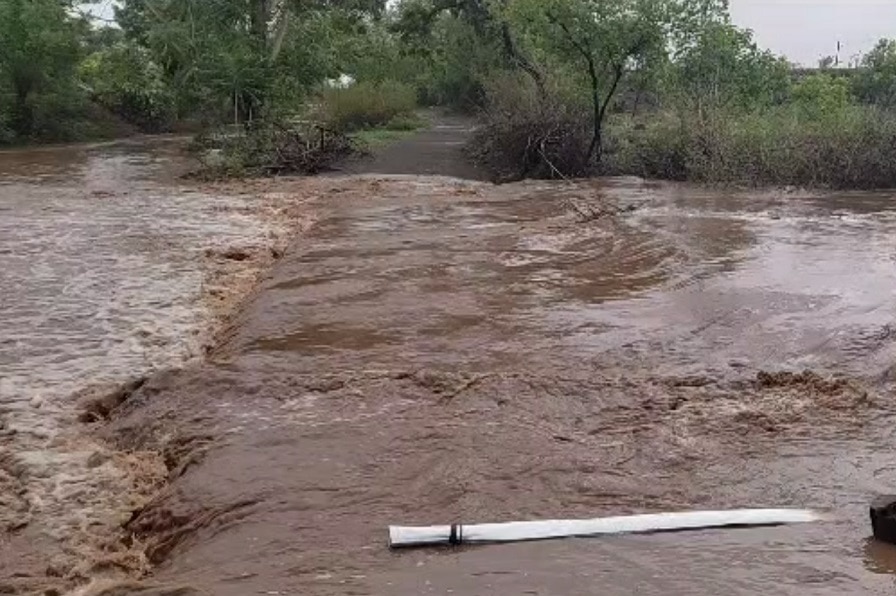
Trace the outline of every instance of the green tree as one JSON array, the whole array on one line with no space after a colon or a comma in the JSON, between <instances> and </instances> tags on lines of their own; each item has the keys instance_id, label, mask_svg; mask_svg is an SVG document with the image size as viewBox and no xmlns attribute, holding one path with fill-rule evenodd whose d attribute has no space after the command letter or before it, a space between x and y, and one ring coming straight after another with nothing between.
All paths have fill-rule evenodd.
<instances>
[{"instance_id":1,"label":"green tree","mask_svg":"<svg viewBox=\"0 0 896 596\"><path fill-rule=\"evenodd\" d=\"M77 86L75 74L81 55L80 33L84 31L86 25L70 11L70 3L57 0L0 0L0 118L5 117L8 126L17 137L27 139L47 131L56 132L57 124L53 119L61 120L83 99Z\"/></svg>"},{"instance_id":2,"label":"green tree","mask_svg":"<svg viewBox=\"0 0 896 596\"><path fill-rule=\"evenodd\" d=\"M856 95L862 102L888 108L896 107L896 40L882 39L877 44L863 59L861 67L856 76L854 86Z\"/></svg>"},{"instance_id":3,"label":"green tree","mask_svg":"<svg viewBox=\"0 0 896 596\"><path fill-rule=\"evenodd\" d=\"M543 93L544 87L544 75L520 45L508 19L507 8L510 0L404 0L397 5L397 17L391 28L399 36L404 52L422 61L429 77L418 77L418 84L428 78L428 84L424 84L424 95L459 105L480 102L484 95L483 80L497 70L508 69L520 69L528 75Z\"/></svg>"},{"instance_id":4,"label":"green tree","mask_svg":"<svg viewBox=\"0 0 896 596\"><path fill-rule=\"evenodd\" d=\"M84 60L80 67L80 77L90 90L92 98L106 108L146 132L159 132L171 125L176 117L174 94L165 79L163 69L154 62L146 49L137 45L117 42L110 46L93 53Z\"/></svg>"},{"instance_id":5,"label":"green tree","mask_svg":"<svg viewBox=\"0 0 896 596\"><path fill-rule=\"evenodd\" d=\"M173 86L179 90L179 113L200 107L204 113L229 111L239 121L254 119L274 110L273 101L294 95L309 84L309 73L316 75L327 69L314 67L314 61L330 67L339 61L333 57L342 45L338 40L348 35L359 22L379 20L385 9L385 0L222 0L215 2L204 0L125 0L116 13L116 18L130 41L147 47ZM317 53L314 60L309 59L310 53Z\"/></svg>"},{"instance_id":6,"label":"green tree","mask_svg":"<svg viewBox=\"0 0 896 596\"><path fill-rule=\"evenodd\" d=\"M788 92L790 77L788 63L766 51L760 50L753 39L751 31L736 27L726 22L709 22L696 32L692 42L680 49L675 58L676 67L674 84L690 108L695 106L699 114L709 109L750 109L767 106L784 101Z\"/></svg>"},{"instance_id":7,"label":"green tree","mask_svg":"<svg viewBox=\"0 0 896 596\"><path fill-rule=\"evenodd\" d=\"M624 78L633 72L649 68L651 61L664 54L667 43L667 31L678 6L668 0L514 0L509 9L519 27L526 32L528 40L542 52L556 57L568 64L577 64L588 80L588 95L592 110L592 136L585 159L600 163L603 150L603 130L608 112Z\"/></svg>"}]
</instances>

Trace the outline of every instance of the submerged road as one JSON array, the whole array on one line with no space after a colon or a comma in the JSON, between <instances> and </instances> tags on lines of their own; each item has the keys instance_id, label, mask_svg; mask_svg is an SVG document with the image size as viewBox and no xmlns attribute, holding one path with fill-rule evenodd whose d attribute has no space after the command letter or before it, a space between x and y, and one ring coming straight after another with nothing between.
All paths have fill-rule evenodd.
<instances>
[{"instance_id":1,"label":"submerged road","mask_svg":"<svg viewBox=\"0 0 896 596\"><path fill-rule=\"evenodd\" d=\"M896 554L868 540L867 504L871 495L896 487L892 398L896 375L896 203L889 193L822 194L732 193L629 179L574 182L530 182L498 186L434 173L473 177L457 156L468 125L448 120L342 175L276 182L276 193L299 198L310 227L298 236L233 319L208 357L151 377L105 420L89 428L92 437L122 454L156 454L165 467L164 487L124 525L124 533L152 564L144 585L185 586L179 594L415 595L420 594L890 594L896 582ZM780 506L821 508L831 520L805 526L394 552L387 549L388 526L579 517L694 509Z\"/></svg>"},{"instance_id":2,"label":"submerged road","mask_svg":"<svg viewBox=\"0 0 896 596\"><path fill-rule=\"evenodd\" d=\"M525 183L500 186L441 177L368 175L295 182L297 191L316 195L317 225L295 243L245 308L208 364L154 380L132 400L108 432L124 445L153 446L161 436L183 447L171 486L129 526L151 544L159 581L188 583L218 594L797 594L890 593L894 583L890 551L867 541L868 496L896 485L891 445L896 279L896 203L886 194L827 196L719 192L631 180L566 183ZM682 509L756 506L818 507L830 511L831 521L810 526L394 553L387 550L387 525L579 517ZM581 222L569 202L587 206L601 216ZM418 138L391 150L421 152Z\"/></svg>"}]
</instances>

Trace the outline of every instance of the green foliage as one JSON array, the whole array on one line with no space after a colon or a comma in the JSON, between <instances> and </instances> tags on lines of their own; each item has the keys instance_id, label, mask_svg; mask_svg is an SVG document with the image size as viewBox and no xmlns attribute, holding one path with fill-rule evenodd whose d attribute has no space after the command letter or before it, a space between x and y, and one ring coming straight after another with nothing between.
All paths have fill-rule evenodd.
<instances>
[{"instance_id":1,"label":"green foliage","mask_svg":"<svg viewBox=\"0 0 896 596\"><path fill-rule=\"evenodd\" d=\"M153 62L161 66L170 87L177 90L177 109L180 116L200 114L207 119L241 122L299 111L310 90L328 76L336 76L360 54L361 39L376 28L385 6L383 0L358 0L343 2L316 0L273 2L266 0L125 0L117 12L117 18L130 42L148 48Z\"/></svg>"},{"instance_id":2,"label":"green foliage","mask_svg":"<svg viewBox=\"0 0 896 596\"><path fill-rule=\"evenodd\" d=\"M819 120L839 116L851 103L851 95L848 81L842 78L836 78L824 73L820 73L805 78L794 85L792 95L795 105L805 118L812 120Z\"/></svg>"},{"instance_id":3,"label":"green foliage","mask_svg":"<svg viewBox=\"0 0 896 596\"><path fill-rule=\"evenodd\" d=\"M855 81L855 93L865 103L887 108L896 108L896 40L881 39L873 50L866 55Z\"/></svg>"},{"instance_id":4,"label":"green foliage","mask_svg":"<svg viewBox=\"0 0 896 596\"><path fill-rule=\"evenodd\" d=\"M769 52L760 50L753 40L752 33L724 22L710 22L694 34L691 42L680 48L676 54L672 81L673 93L678 93L683 101L699 110L708 109L750 109L778 104L786 100L789 84L789 65Z\"/></svg>"},{"instance_id":5,"label":"green foliage","mask_svg":"<svg viewBox=\"0 0 896 596\"><path fill-rule=\"evenodd\" d=\"M414 85L421 102L431 105L444 105L466 110L479 106L483 98L483 82L493 70L500 69L506 62L500 45L501 33L493 17L485 8L485 4L471 0L405 0L398 5L395 19L389 28L400 42L399 60L392 64L399 67L402 79Z\"/></svg>"},{"instance_id":6,"label":"green foliage","mask_svg":"<svg viewBox=\"0 0 896 596\"><path fill-rule=\"evenodd\" d=\"M39 137L62 140L72 137L75 131L71 127L71 119L78 117L84 113L85 97L76 84L75 72L82 53L78 35L83 31L84 24L71 15L66 2L55 0L0 0L0 129L6 129L4 136L20 140L27 140Z\"/></svg>"},{"instance_id":7,"label":"green foliage","mask_svg":"<svg viewBox=\"0 0 896 596\"><path fill-rule=\"evenodd\" d=\"M303 112L309 95L324 79L351 70L364 72L358 79L380 81L396 75L391 69L402 60L396 37L385 27L386 0L121 0L115 8L119 28L97 27L78 15L76 0L0 0L0 142L76 138L89 133L97 113L90 100L148 132L164 130L177 120L198 119L210 124L225 121L244 122L260 118L275 118ZM408 65L404 73L420 70Z\"/></svg>"},{"instance_id":8,"label":"green foliage","mask_svg":"<svg viewBox=\"0 0 896 596\"><path fill-rule=\"evenodd\" d=\"M435 33L437 42L426 62L428 68L427 77L416 79L426 103L448 105L463 109L468 109L481 103L483 96L483 79L491 70L497 66L496 49L491 41L481 42L472 26L465 21L452 17L444 17L438 25Z\"/></svg>"},{"instance_id":9,"label":"green foliage","mask_svg":"<svg viewBox=\"0 0 896 596\"><path fill-rule=\"evenodd\" d=\"M397 117L412 115L416 105L416 92L411 86L393 81L385 81L380 83L361 82L343 89L335 88L325 90L322 96L324 118L330 127L342 131L352 131L364 128L381 126L385 125Z\"/></svg>"},{"instance_id":10,"label":"green foliage","mask_svg":"<svg viewBox=\"0 0 896 596\"><path fill-rule=\"evenodd\" d=\"M825 120L808 120L799 106L783 106L760 113L736 114L721 112L698 118L696 114L659 114L638 127L626 119L613 126L615 149L609 158L612 172L659 178L758 185L798 185L811 187L852 188L879 188L896 186L896 164L890 157L896 144L896 117L872 108L849 106L826 115Z\"/></svg>"},{"instance_id":11,"label":"green foliage","mask_svg":"<svg viewBox=\"0 0 896 596\"><path fill-rule=\"evenodd\" d=\"M398 38L390 32L384 23L357 24L351 35L344 36L339 53L342 58L342 70L352 75L356 80L373 82L378 83L388 79L396 79L396 70L404 70L404 65Z\"/></svg>"},{"instance_id":12,"label":"green foliage","mask_svg":"<svg viewBox=\"0 0 896 596\"><path fill-rule=\"evenodd\" d=\"M592 139L584 158L589 161L594 157L600 162L602 150L602 133L603 123L624 80L634 71L644 71L662 56L667 42L666 32L679 6L670 0L515 0L508 9L509 16L526 34L526 39L539 54L549 56L562 63L579 65L581 73L578 78L588 82L587 91L592 107Z\"/></svg>"},{"instance_id":13,"label":"green foliage","mask_svg":"<svg viewBox=\"0 0 896 596\"><path fill-rule=\"evenodd\" d=\"M408 137L414 132L411 130L407 130L384 128L379 128L375 129L365 129L352 134L351 137L357 141L361 146L370 149L374 149L383 147Z\"/></svg>"},{"instance_id":14,"label":"green foliage","mask_svg":"<svg viewBox=\"0 0 896 596\"><path fill-rule=\"evenodd\" d=\"M81 78L91 90L95 100L114 113L146 132L158 132L166 129L174 122L176 115L175 95L168 85L161 67L152 61L148 51L144 48L119 42L111 47L92 54L80 65Z\"/></svg>"},{"instance_id":15,"label":"green foliage","mask_svg":"<svg viewBox=\"0 0 896 596\"><path fill-rule=\"evenodd\" d=\"M426 121L415 113L402 113L393 117L385 124L384 128L393 131L414 131L426 125Z\"/></svg>"},{"instance_id":16,"label":"green foliage","mask_svg":"<svg viewBox=\"0 0 896 596\"><path fill-rule=\"evenodd\" d=\"M160 67L171 87L177 90L176 105L178 115L184 116L196 111L222 119L232 114L239 122L254 115L267 89L269 80L265 48L266 38L261 40L251 26L253 19L251 2L207 2L200 0L126 0L117 11L117 17L130 43L146 49L150 61Z\"/></svg>"}]
</instances>

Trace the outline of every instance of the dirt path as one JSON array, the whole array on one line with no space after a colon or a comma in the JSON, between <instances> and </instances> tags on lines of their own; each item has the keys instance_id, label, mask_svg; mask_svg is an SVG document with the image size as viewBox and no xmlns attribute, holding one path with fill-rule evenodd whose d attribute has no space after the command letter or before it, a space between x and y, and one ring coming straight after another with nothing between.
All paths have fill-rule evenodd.
<instances>
[{"instance_id":1,"label":"dirt path","mask_svg":"<svg viewBox=\"0 0 896 596\"><path fill-rule=\"evenodd\" d=\"M487 173L466 160L463 154L463 148L476 122L471 117L452 115L435 110L426 112L424 117L429 123L428 127L403 140L376 151L372 157L347 164L342 173L347 174L416 175L426 176L430 175L447 176L473 180L483 180L488 178Z\"/></svg>"}]
</instances>

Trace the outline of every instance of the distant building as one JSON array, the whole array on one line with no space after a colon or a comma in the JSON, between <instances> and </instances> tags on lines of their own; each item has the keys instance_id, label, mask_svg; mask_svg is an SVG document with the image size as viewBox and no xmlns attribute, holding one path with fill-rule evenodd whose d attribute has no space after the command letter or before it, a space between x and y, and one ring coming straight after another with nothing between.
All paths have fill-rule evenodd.
<instances>
[{"instance_id":1,"label":"distant building","mask_svg":"<svg viewBox=\"0 0 896 596\"><path fill-rule=\"evenodd\" d=\"M325 86L330 88L343 89L350 87L356 82L355 78L347 74L343 74L338 77L339 78L327 79L324 82Z\"/></svg>"}]
</instances>

